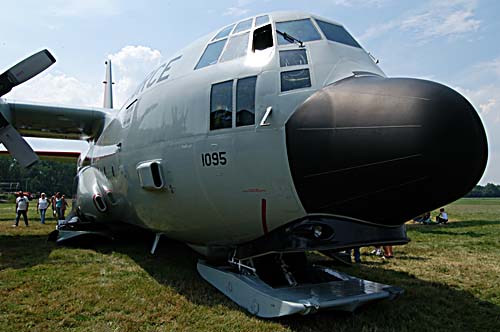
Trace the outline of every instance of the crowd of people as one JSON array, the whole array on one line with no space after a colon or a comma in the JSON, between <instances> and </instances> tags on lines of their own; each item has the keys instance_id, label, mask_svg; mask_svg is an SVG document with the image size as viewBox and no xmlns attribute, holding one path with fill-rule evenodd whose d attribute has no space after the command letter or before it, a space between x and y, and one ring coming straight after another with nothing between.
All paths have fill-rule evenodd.
<instances>
[{"instance_id":1,"label":"crowd of people","mask_svg":"<svg viewBox=\"0 0 500 332\"><path fill-rule=\"evenodd\" d=\"M69 206L69 204L64 194L57 192L49 198L45 193L41 193L37 201L36 209L36 213L39 214L41 224L46 224L46 214L49 207L52 209L52 216L58 220L64 220L66 212ZM17 228L22 215L25 226L29 226L28 211L29 211L30 199L21 191L17 193L15 210L16 208L16 215L15 222L12 226Z\"/></svg>"}]
</instances>

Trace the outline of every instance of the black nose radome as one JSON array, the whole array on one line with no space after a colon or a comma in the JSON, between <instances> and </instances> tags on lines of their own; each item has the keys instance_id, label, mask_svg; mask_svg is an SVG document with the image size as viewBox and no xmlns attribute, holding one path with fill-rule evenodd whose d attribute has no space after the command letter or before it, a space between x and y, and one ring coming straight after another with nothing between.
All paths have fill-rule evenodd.
<instances>
[{"instance_id":1,"label":"black nose radome","mask_svg":"<svg viewBox=\"0 0 500 332\"><path fill-rule=\"evenodd\" d=\"M462 95L443 85L429 81L401 78L357 77L343 80L324 88L313 95L300 106L286 124L287 146L290 167L296 189L306 212L340 215L386 225L399 225L416 216L454 201L469 192L482 176L487 163L487 142L485 132L480 119L473 107Z\"/></svg>"}]
</instances>

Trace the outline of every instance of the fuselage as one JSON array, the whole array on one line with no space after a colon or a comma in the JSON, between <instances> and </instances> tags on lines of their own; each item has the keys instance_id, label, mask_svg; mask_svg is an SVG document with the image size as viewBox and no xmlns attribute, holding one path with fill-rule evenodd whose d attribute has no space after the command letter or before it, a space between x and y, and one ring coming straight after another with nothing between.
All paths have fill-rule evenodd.
<instances>
[{"instance_id":1,"label":"fuselage","mask_svg":"<svg viewBox=\"0 0 500 332\"><path fill-rule=\"evenodd\" d=\"M231 245L254 240L292 221L313 215L333 215L386 226L399 226L411 217L460 197L476 183L483 171L486 157L484 131L475 111L464 103L452 109L468 108L463 115L450 115L466 122L461 129L474 133L466 138L473 146L465 152L477 155L478 163L452 174L474 173L447 196L424 198L418 207L408 204L401 207L405 195L445 178L445 168L433 175L432 159L440 164L439 154L425 147L433 144L430 122L439 120L438 106L428 107L435 90L443 89L439 96L450 94L449 99L461 99L436 83L413 80L389 81L373 59L340 24L308 14L284 12L256 16L223 28L204 37L174 55L149 75L133 95L109 122L80 164L77 204L83 213L99 221L122 221L148 228L194 245ZM463 158L451 152L445 157L452 162ZM394 204L400 206L397 214L391 215L388 209ZM434 115L419 116L424 108ZM387 193L386 199L401 201L386 202L380 193ZM463 144L447 140L446 145Z\"/></svg>"}]
</instances>

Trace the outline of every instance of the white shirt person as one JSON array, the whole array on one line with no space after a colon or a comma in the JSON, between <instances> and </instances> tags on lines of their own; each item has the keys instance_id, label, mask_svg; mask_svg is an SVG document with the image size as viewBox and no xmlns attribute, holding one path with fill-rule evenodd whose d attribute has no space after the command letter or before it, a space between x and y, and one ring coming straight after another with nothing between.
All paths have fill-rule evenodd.
<instances>
[{"instance_id":1,"label":"white shirt person","mask_svg":"<svg viewBox=\"0 0 500 332\"><path fill-rule=\"evenodd\" d=\"M48 208L50 203L48 199L46 197L45 193L41 193L41 196L38 201L37 208L37 214L39 210L40 212L40 220L41 224L45 224L45 221L46 211Z\"/></svg>"}]
</instances>

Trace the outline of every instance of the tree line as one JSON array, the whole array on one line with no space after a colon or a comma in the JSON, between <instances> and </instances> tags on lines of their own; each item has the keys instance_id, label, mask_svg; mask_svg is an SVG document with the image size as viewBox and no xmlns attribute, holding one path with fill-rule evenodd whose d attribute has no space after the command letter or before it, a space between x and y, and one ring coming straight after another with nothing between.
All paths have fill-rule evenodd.
<instances>
[{"instance_id":1,"label":"tree line","mask_svg":"<svg viewBox=\"0 0 500 332\"><path fill-rule=\"evenodd\" d=\"M41 160L30 168L24 168L20 166L18 162L13 159L9 156L0 156L0 183L19 183L20 187L17 189L38 194L45 191L49 196L56 192L60 192L68 197L72 197L73 193L73 183L76 172L76 162L65 162L46 160ZM5 190L5 186L1 189Z\"/></svg>"},{"instance_id":2,"label":"tree line","mask_svg":"<svg viewBox=\"0 0 500 332\"><path fill-rule=\"evenodd\" d=\"M487 185L483 186L480 185L476 185L474 189L465 196L466 197L500 197L500 185L496 185L492 183L488 183Z\"/></svg>"}]
</instances>

